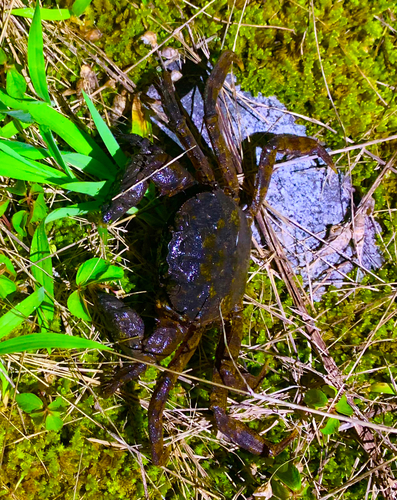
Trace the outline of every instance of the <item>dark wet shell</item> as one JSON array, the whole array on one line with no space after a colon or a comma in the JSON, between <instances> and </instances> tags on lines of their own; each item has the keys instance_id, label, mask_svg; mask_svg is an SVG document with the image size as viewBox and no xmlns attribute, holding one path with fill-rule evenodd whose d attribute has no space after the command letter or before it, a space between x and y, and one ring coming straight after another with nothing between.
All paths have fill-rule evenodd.
<instances>
[{"instance_id":1,"label":"dark wet shell","mask_svg":"<svg viewBox=\"0 0 397 500\"><path fill-rule=\"evenodd\" d=\"M135 311L124 304L123 302L112 295L105 293L98 293L97 298L99 310L102 314L106 322L106 327L110 334L114 342L119 344L126 354L131 354L131 350L139 348L142 342L144 334L144 325L143 321Z\"/></svg>"},{"instance_id":2,"label":"dark wet shell","mask_svg":"<svg viewBox=\"0 0 397 500\"><path fill-rule=\"evenodd\" d=\"M172 234L167 261L169 268L168 272L170 280L167 290L174 309L185 316L190 321L197 321L202 324L216 320L220 315L220 304L224 316L228 315L243 296L246 284L250 255L251 232L244 214L237 204L220 190L201 193L185 202L177 214L175 220L175 230Z\"/></svg>"}]
</instances>

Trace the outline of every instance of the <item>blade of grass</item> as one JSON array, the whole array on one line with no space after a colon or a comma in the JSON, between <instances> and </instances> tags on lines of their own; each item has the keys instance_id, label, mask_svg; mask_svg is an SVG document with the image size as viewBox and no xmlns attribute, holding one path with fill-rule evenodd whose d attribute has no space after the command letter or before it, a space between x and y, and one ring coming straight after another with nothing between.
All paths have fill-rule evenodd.
<instances>
[{"instance_id":1,"label":"blade of grass","mask_svg":"<svg viewBox=\"0 0 397 500\"><path fill-rule=\"evenodd\" d=\"M104 164L110 169L114 169L114 164L90 136L79 129L74 123L51 107L46 103L40 101L29 99L15 99L7 95L4 90L0 89L0 101L7 106L12 108L28 112L39 125L46 125L72 147L76 152L93 157Z\"/></svg>"},{"instance_id":2,"label":"blade of grass","mask_svg":"<svg viewBox=\"0 0 397 500\"><path fill-rule=\"evenodd\" d=\"M89 195L93 197L97 197L100 196L105 197L105 195L108 191L107 181L101 181L99 182L61 182L56 184L60 185L64 189L71 191Z\"/></svg>"},{"instance_id":3,"label":"blade of grass","mask_svg":"<svg viewBox=\"0 0 397 500\"><path fill-rule=\"evenodd\" d=\"M92 117L96 127L104 143L107 148L113 159L120 168L124 168L126 163L127 159L122 150L120 146L117 142L109 128L96 109L94 105L88 95L83 91L83 95Z\"/></svg>"},{"instance_id":4,"label":"blade of grass","mask_svg":"<svg viewBox=\"0 0 397 500\"><path fill-rule=\"evenodd\" d=\"M42 20L55 21L60 21L69 19L71 17L71 13L69 9L58 9L40 8L40 14ZM17 9L13 9L11 12L12 15L28 18L32 19L34 17L35 9L31 8L19 8Z\"/></svg>"},{"instance_id":5,"label":"blade of grass","mask_svg":"<svg viewBox=\"0 0 397 500\"><path fill-rule=\"evenodd\" d=\"M61 184L70 180L65 174L52 168L35 162L31 165L28 165L24 162L0 150L0 171L0 175L14 179L24 181L29 181L41 183L57 184ZM0 149L1 150L3 145L0 145Z\"/></svg>"},{"instance_id":6,"label":"blade of grass","mask_svg":"<svg viewBox=\"0 0 397 500\"><path fill-rule=\"evenodd\" d=\"M51 102L47 87L44 54L44 49L39 1L37 1L29 33L28 42L28 67L33 86L36 92L42 99L48 103Z\"/></svg>"},{"instance_id":7,"label":"blade of grass","mask_svg":"<svg viewBox=\"0 0 397 500\"><path fill-rule=\"evenodd\" d=\"M102 202L100 201L93 202L87 202L66 207L62 207L54 210L47 216L45 220L46 224L62 218L78 216L86 214L90 212L96 211L101 208Z\"/></svg>"},{"instance_id":8,"label":"blade of grass","mask_svg":"<svg viewBox=\"0 0 397 500\"><path fill-rule=\"evenodd\" d=\"M15 152L20 155L26 158L37 160L44 159L50 157L50 155L46 149L33 146L29 144L17 141L4 140L0 139L0 144L4 144L10 148Z\"/></svg>"},{"instance_id":9,"label":"blade of grass","mask_svg":"<svg viewBox=\"0 0 397 500\"><path fill-rule=\"evenodd\" d=\"M0 338L9 335L11 331L21 325L41 304L45 296L44 288L40 288L33 293L4 315L0 317Z\"/></svg>"},{"instance_id":10,"label":"blade of grass","mask_svg":"<svg viewBox=\"0 0 397 500\"><path fill-rule=\"evenodd\" d=\"M47 333L43 334L29 334L14 338L0 343L0 355L8 354L30 350L55 348L74 349L90 349L113 350L109 347L101 344L95 341L78 337L75 337L63 334L56 334Z\"/></svg>"},{"instance_id":11,"label":"blade of grass","mask_svg":"<svg viewBox=\"0 0 397 500\"><path fill-rule=\"evenodd\" d=\"M54 282L53 275L52 260L49 256L51 252L45 228L44 220L37 228L33 236L30 253L30 259L32 263L37 263L32 266L32 273L37 283L43 287L46 293L46 295L38 311L39 313L39 319L42 326L48 328L53 320L55 312L54 303Z\"/></svg>"},{"instance_id":12,"label":"blade of grass","mask_svg":"<svg viewBox=\"0 0 397 500\"><path fill-rule=\"evenodd\" d=\"M114 180L115 178L115 168L111 170L101 163L93 158L89 156L83 155L79 153L61 153L65 161L79 170L92 175L99 179Z\"/></svg>"},{"instance_id":13,"label":"blade of grass","mask_svg":"<svg viewBox=\"0 0 397 500\"><path fill-rule=\"evenodd\" d=\"M64 171L71 179L75 179L76 177L70 169L66 164L56 143L49 127L40 124L39 129L42 137L47 145L49 150L51 154Z\"/></svg>"},{"instance_id":14,"label":"blade of grass","mask_svg":"<svg viewBox=\"0 0 397 500\"><path fill-rule=\"evenodd\" d=\"M28 123L21 123L17 120L13 120L8 123L2 127L0 129L0 137L6 138L10 138L19 133L21 129L29 128L28 127L32 124Z\"/></svg>"},{"instance_id":15,"label":"blade of grass","mask_svg":"<svg viewBox=\"0 0 397 500\"><path fill-rule=\"evenodd\" d=\"M15 151L15 149L11 148L6 141L0 141L0 150L1 150L15 160L22 163L27 167L30 167L26 171L32 171L37 172L38 175L42 175L62 178L71 179L63 173L46 165L33 161L28 160ZM0 166L0 170L3 168ZM26 180L25 178L21 180ZM24 170L24 168L21 169Z\"/></svg>"}]
</instances>

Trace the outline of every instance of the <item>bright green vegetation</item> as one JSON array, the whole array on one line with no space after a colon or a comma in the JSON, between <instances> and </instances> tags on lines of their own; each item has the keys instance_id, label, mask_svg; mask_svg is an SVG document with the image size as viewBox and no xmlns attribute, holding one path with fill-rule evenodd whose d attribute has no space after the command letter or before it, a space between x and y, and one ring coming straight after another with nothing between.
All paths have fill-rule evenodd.
<instances>
[{"instance_id":1,"label":"bright green vegetation","mask_svg":"<svg viewBox=\"0 0 397 500\"><path fill-rule=\"evenodd\" d=\"M21 143L1 142L2 175L18 180L1 186L0 215L21 244L5 237L4 256L0 252L2 315L18 304L34 322L6 318L8 340L0 342L0 354L28 349L22 343L30 334L42 341L42 356L64 363L55 376L27 356L21 372L15 360L6 368L19 393L36 395L20 398L2 375L0 498L37 499L145 499L144 476L150 498L244 498L272 480L274 498L315 498L314 481L323 495L336 489L361 471L368 458L351 432L339 431L335 420L298 412L290 417L280 408L281 418L257 410L250 426L262 432L278 420L266 437L276 443L290 431L292 422L301 423L301 439L275 459L257 458L239 449L232 453L218 443L213 432L202 431L177 442L169 472L153 467L148 459L147 412L140 403L148 400L159 372L151 367L140 382L131 383L115 398L101 399L96 371L112 372L120 358L94 350L81 354L56 348L94 348L93 339L104 342L108 339L95 337L84 296L90 285L110 284L127 292L146 290L148 298L156 295L153 266L157 251L149 245L166 221L160 219L161 209L155 208L140 216L126 240L135 250L125 255L99 220L99 209L108 192L109 182L126 160L109 130L87 99L87 105L107 151L51 106L40 56L40 39L37 20L35 38L30 38L29 63L32 83L42 103L23 100L29 89L8 49L0 53L7 92L0 90L5 123L1 136L17 138ZM391 136L397 132L395 94L397 48L395 40L395 1L315 1L316 39L310 1L272 1L249 3L242 24L278 26L289 30L238 25L243 2L237 2L223 48L231 49L235 43L246 70L235 72L244 90L276 96L289 110L324 123L328 128L304 121L309 133L334 148ZM374 400L395 404L395 352L396 214L396 174L388 172L375 192L375 215L383 230L380 242L386 262L376 277L367 275L352 293L330 289L312 311L332 357L346 378L346 385L363 414ZM291 402L297 391L299 404L348 416L353 411L342 396L331 410L335 390L314 373L304 369L296 378L291 367L298 361L323 375L324 369L307 340L296 329L305 325L294 313L294 304L284 283L275 276L275 284L286 316L294 322L286 327L281 319L251 303L245 310L246 326L242 359L251 372L258 372L265 362L269 370L261 388L271 394L284 390ZM195 9L181 2L93 0L81 21L104 32L97 45L122 68L138 64L128 75L141 89L151 80L158 64L154 55L137 64L151 49L139 40L145 31L155 31L159 43L206 4L200 1ZM195 425L194 408L208 408L208 384L183 381L175 388L170 399L174 436ZM193 33L215 38L209 43L212 62L219 57L232 2L216 1L191 23ZM218 332L209 332L190 364L190 375L210 381ZM377 163L364 156L351 170L356 202L362 198L378 176ZM253 275L246 294L270 307L278 305L269 275L252 266ZM43 148L27 148L20 144L37 136L21 132L27 127L26 114L39 126ZM342 498L360 500L366 496L366 479L351 485ZM394 141L366 148L387 162L394 151ZM394 427L397 418L387 410L371 421ZM49 342L65 331L74 331L73 344ZM69 81L77 80L80 63L68 52L70 68L76 73ZM352 166L356 153L340 157L339 166ZM135 295L128 300L141 308L146 295ZM171 37L169 45L182 51L182 44ZM33 278L20 263L31 262ZM148 203L157 200L153 190L145 197ZM9 121L10 109L21 122ZM115 91L104 91L106 104ZM186 29L182 31L187 44L191 45ZM49 76L56 72L48 65Z\"/></svg>"}]
</instances>

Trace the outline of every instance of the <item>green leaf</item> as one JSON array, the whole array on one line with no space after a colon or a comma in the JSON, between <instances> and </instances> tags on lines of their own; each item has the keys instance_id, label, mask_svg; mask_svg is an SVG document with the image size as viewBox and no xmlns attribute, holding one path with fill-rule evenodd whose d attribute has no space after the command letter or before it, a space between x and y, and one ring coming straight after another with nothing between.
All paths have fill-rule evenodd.
<instances>
[{"instance_id":1,"label":"green leaf","mask_svg":"<svg viewBox=\"0 0 397 500\"><path fill-rule=\"evenodd\" d=\"M85 286L89 283L98 283L122 279L124 276L124 270L118 266L112 265L108 262L100 258L92 258L81 265L77 273L76 280L76 284L80 286Z\"/></svg>"},{"instance_id":2,"label":"green leaf","mask_svg":"<svg viewBox=\"0 0 397 500\"><path fill-rule=\"evenodd\" d=\"M7 191L13 194L15 194L21 196L26 196L27 194L27 189L26 184L25 182L21 180L17 180L17 181L14 186L10 187L7 187Z\"/></svg>"},{"instance_id":3,"label":"green leaf","mask_svg":"<svg viewBox=\"0 0 397 500\"><path fill-rule=\"evenodd\" d=\"M31 185L30 190L30 195L40 194L44 193L44 189L40 184L36 183L35 183Z\"/></svg>"},{"instance_id":4,"label":"green leaf","mask_svg":"<svg viewBox=\"0 0 397 500\"><path fill-rule=\"evenodd\" d=\"M45 228L44 220L37 228L33 236L30 252L30 259L32 263L37 263L32 266L31 270L36 282L44 288L46 292L46 296L41 305L39 311L39 318L43 326L47 328L49 327L54 317L54 286L52 260L49 256L51 252Z\"/></svg>"},{"instance_id":5,"label":"green leaf","mask_svg":"<svg viewBox=\"0 0 397 500\"><path fill-rule=\"evenodd\" d=\"M29 144L13 140L0 140L0 143L6 145L19 155L30 159L37 160L41 160L49 157L50 156L47 150L43 148L36 147Z\"/></svg>"},{"instance_id":6,"label":"green leaf","mask_svg":"<svg viewBox=\"0 0 397 500\"><path fill-rule=\"evenodd\" d=\"M75 316L86 321L92 321L86 302L83 296L79 290L76 290L68 297L67 304L69 311Z\"/></svg>"},{"instance_id":7,"label":"green leaf","mask_svg":"<svg viewBox=\"0 0 397 500\"><path fill-rule=\"evenodd\" d=\"M335 398L338 392L336 388L332 386L327 385L323 385L325 386L322 386L322 390L328 398Z\"/></svg>"},{"instance_id":8,"label":"green leaf","mask_svg":"<svg viewBox=\"0 0 397 500\"><path fill-rule=\"evenodd\" d=\"M0 202L0 217L2 217L6 211L9 205L10 201L11 200L5 200Z\"/></svg>"},{"instance_id":9,"label":"green leaf","mask_svg":"<svg viewBox=\"0 0 397 500\"><path fill-rule=\"evenodd\" d=\"M27 233L25 229L27 221L28 214L26 211L22 210L15 213L12 217L11 221L14 228L20 238L22 239L27 236Z\"/></svg>"},{"instance_id":10,"label":"green leaf","mask_svg":"<svg viewBox=\"0 0 397 500\"><path fill-rule=\"evenodd\" d=\"M0 343L0 355L8 354L30 350L59 348L70 349L90 349L111 350L111 348L94 341L78 337L71 336L63 334L54 334L47 333L43 334L30 334L21 336L4 341Z\"/></svg>"},{"instance_id":11,"label":"green leaf","mask_svg":"<svg viewBox=\"0 0 397 500\"><path fill-rule=\"evenodd\" d=\"M15 398L18 405L21 409L27 413L43 408L43 402L39 397L34 394L27 393L16 394Z\"/></svg>"},{"instance_id":12,"label":"green leaf","mask_svg":"<svg viewBox=\"0 0 397 500\"><path fill-rule=\"evenodd\" d=\"M44 288L40 288L33 293L4 315L0 317L0 338L10 334L13 330L26 321L29 316L40 306L45 297Z\"/></svg>"},{"instance_id":13,"label":"green leaf","mask_svg":"<svg viewBox=\"0 0 397 500\"><path fill-rule=\"evenodd\" d=\"M291 500L292 494L291 496L291 491L286 487L279 481L275 479L271 480L272 495L271 500ZM261 500L259 496L258 500ZM266 496L264 500L267 498Z\"/></svg>"},{"instance_id":14,"label":"green leaf","mask_svg":"<svg viewBox=\"0 0 397 500\"><path fill-rule=\"evenodd\" d=\"M302 488L301 477L299 472L297 468L290 462L284 464L276 470L275 475L287 486L293 491L298 491Z\"/></svg>"},{"instance_id":15,"label":"green leaf","mask_svg":"<svg viewBox=\"0 0 397 500\"><path fill-rule=\"evenodd\" d=\"M90 5L91 1L92 0L75 0L71 8L71 12L76 16L78 17L83 14L86 8Z\"/></svg>"},{"instance_id":16,"label":"green leaf","mask_svg":"<svg viewBox=\"0 0 397 500\"><path fill-rule=\"evenodd\" d=\"M99 283L118 280L122 279L124 276L124 271L121 267L114 265L110 265L106 271L104 273L97 277L96 281Z\"/></svg>"},{"instance_id":17,"label":"green leaf","mask_svg":"<svg viewBox=\"0 0 397 500\"><path fill-rule=\"evenodd\" d=\"M13 137L15 135L19 133L22 129L30 127L30 123L19 123L18 120L13 120L8 123L2 127L0 129L0 137L7 138Z\"/></svg>"},{"instance_id":18,"label":"green leaf","mask_svg":"<svg viewBox=\"0 0 397 500\"><path fill-rule=\"evenodd\" d=\"M15 277L17 276L17 274L13 265L10 259L6 256L2 254L0 254L0 269L4 269L11 275Z\"/></svg>"},{"instance_id":19,"label":"green leaf","mask_svg":"<svg viewBox=\"0 0 397 500\"><path fill-rule=\"evenodd\" d=\"M97 197L100 193L102 194L105 185L107 181L101 181L97 182L62 182L57 183L65 189L71 191L89 195L93 197Z\"/></svg>"},{"instance_id":20,"label":"green leaf","mask_svg":"<svg viewBox=\"0 0 397 500\"><path fill-rule=\"evenodd\" d=\"M47 145L51 155L57 162L63 170L71 179L75 179L76 177L66 164L64 159L55 141L51 131L48 126L40 125L39 128L41 134L44 140Z\"/></svg>"},{"instance_id":21,"label":"green leaf","mask_svg":"<svg viewBox=\"0 0 397 500\"><path fill-rule=\"evenodd\" d=\"M9 295L16 292L17 288L14 282L12 281L8 278L2 275L0 275L0 298L4 299Z\"/></svg>"},{"instance_id":22,"label":"green leaf","mask_svg":"<svg viewBox=\"0 0 397 500\"><path fill-rule=\"evenodd\" d=\"M27 159L20 155L6 144L4 142L0 142L0 175L15 179L26 181L41 182L56 183L70 181L70 178L63 173L53 168L35 161Z\"/></svg>"},{"instance_id":23,"label":"green leaf","mask_svg":"<svg viewBox=\"0 0 397 500\"><path fill-rule=\"evenodd\" d=\"M6 63L7 61L7 56L5 52L1 47L0 49L0 63L1 65Z\"/></svg>"},{"instance_id":24,"label":"green leaf","mask_svg":"<svg viewBox=\"0 0 397 500\"><path fill-rule=\"evenodd\" d=\"M88 95L83 91L83 95L97 129L104 143L107 148L113 159L120 168L122 168L126 165L127 159L122 150L120 146L117 142L109 128L96 109Z\"/></svg>"},{"instance_id":25,"label":"green leaf","mask_svg":"<svg viewBox=\"0 0 397 500\"><path fill-rule=\"evenodd\" d=\"M27 89L27 85L24 77L18 71L15 67L11 67L7 70L6 83L6 88L9 95L16 98L23 98Z\"/></svg>"},{"instance_id":26,"label":"green leaf","mask_svg":"<svg viewBox=\"0 0 397 500\"><path fill-rule=\"evenodd\" d=\"M60 21L69 19L71 16L69 9L56 9L40 8L40 14L42 20L55 21ZM12 15L28 18L32 19L34 17L35 9L31 8L20 8L18 9L13 9L11 12Z\"/></svg>"},{"instance_id":27,"label":"green leaf","mask_svg":"<svg viewBox=\"0 0 397 500\"><path fill-rule=\"evenodd\" d=\"M32 412L30 415L30 416L36 425L40 425L44 422L44 418L47 414L48 413L44 410L45 411L36 412Z\"/></svg>"},{"instance_id":28,"label":"green leaf","mask_svg":"<svg viewBox=\"0 0 397 500\"><path fill-rule=\"evenodd\" d=\"M380 393L394 395L396 394L395 390L392 384L378 382L370 385L370 392L376 393Z\"/></svg>"},{"instance_id":29,"label":"green leaf","mask_svg":"<svg viewBox=\"0 0 397 500\"><path fill-rule=\"evenodd\" d=\"M67 405L61 397L57 397L53 402L48 405L48 409L51 410L58 410L62 411L62 409Z\"/></svg>"},{"instance_id":30,"label":"green leaf","mask_svg":"<svg viewBox=\"0 0 397 500\"><path fill-rule=\"evenodd\" d=\"M32 224L36 222L38 222L44 219L47 215L48 209L46 203L45 204L44 193L43 195L42 193L38 195L37 199L33 201L33 208L32 215L30 221Z\"/></svg>"},{"instance_id":31,"label":"green leaf","mask_svg":"<svg viewBox=\"0 0 397 500\"><path fill-rule=\"evenodd\" d=\"M61 184L69 179L65 174L50 167L38 164L31 167L26 165L26 163L18 160L0 151L0 175L13 179L25 181L46 183L53 184Z\"/></svg>"},{"instance_id":32,"label":"green leaf","mask_svg":"<svg viewBox=\"0 0 397 500\"><path fill-rule=\"evenodd\" d=\"M5 112L5 113L13 118L14 118L29 125L34 123L34 119L32 118L31 114L25 111L17 110L9 110Z\"/></svg>"},{"instance_id":33,"label":"green leaf","mask_svg":"<svg viewBox=\"0 0 397 500\"><path fill-rule=\"evenodd\" d=\"M86 285L90 282L95 282L109 269L110 263L100 258L92 258L87 261L80 266L77 273L76 278L76 284L80 286Z\"/></svg>"},{"instance_id":34,"label":"green leaf","mask_svg":"<svg viewBox=\"0 0 397 500\"><path fill-rule=\"evenodd\" d=\"M328 402L328 398L327 397L321 390L317 389L309 389L306 393L304 397L304 402L309 406L316 409L319 408L324 407L326 406Z\"/></svg>"},{"instance_id":35,"label":"green leaf","mask_svg":"<svg viewBox=\"0 0 397 500\"><path fill-rule=\"evenodd\" d=\"M62 428L63 424L63 421L58 412L52 412L46 417L45 426L46 430L58 431Z\"/></svg>"},{"instance_id":36,"label":"green leaf","mask_svg":"<svg viewBox=\"0 0 397 500\"><path fill-rule=\"evenodd\" d=\"M48 91L46 80L46 75L44 55L44 50L40 9L39 2L37 2L32 21L29 33L28 42L28 67L31 80L34 88L38 96L48 103L51 103Z\"/></svg>"},{"instance_id":37,"label":"green leaf","mask_svg":"<svg viewBox=\"0 0 397 500\"><path fill-rule=\"evenodd\" d=\"M348 416L353 416L354 412L351 406L347 403L347 399L345 394L344 394L339 401L335 406L336 411L341 414Z\"/></svg>"},{"instance_id":38,"label":"green leaf","mask_svg":"<svg viewBox=\"0 0 397 500\"><path fill-rule=\"evenodd\" d=\"M324 427L320 430L323 435L331 435L337 432L339 428L340 423L339 420L332 418L328 418Z\"/></svg>"},{"instance_id":39,"label":"green leaf","mask_svg":"<svg viewBox=\"0 0 397 500\"><path fill-rule=\"evenodd\" d=\"M99 179L114 180L117 172L117 166L114 164L114 168L110 169L105 165L91 157L77 153L63 153L63 159L69 164L73 166L77 169L93 176Z\"/></svg>"},{"instance_id":40,"label":"green leaf","mask_svg":"<svg viewBox=\"0 0 397 500\"><path fill-rule=\"evenodd\" d=\"M83 215L100 209L102 205L102 201L96 201L94 202L87 202L57 209L56 209L49 214L46 219L46 224L55 220L63 218Z\"/></svg>"}]
</instances>

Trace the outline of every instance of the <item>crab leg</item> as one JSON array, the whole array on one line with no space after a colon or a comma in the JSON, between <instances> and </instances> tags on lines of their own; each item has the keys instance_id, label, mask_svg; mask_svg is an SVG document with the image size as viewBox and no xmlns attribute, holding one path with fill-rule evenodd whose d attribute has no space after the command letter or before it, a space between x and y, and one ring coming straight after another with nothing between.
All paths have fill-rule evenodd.
<instances>
[{"instance_id":1,"label":"crab leg","mask_svg":"<svg viewBox=\"0 0 397 500\"><path fill-rule=\"evenodd\" d=\"M119 190L121 194L116 196L108 206L104 207L103 212L103 219L106 223L118 219L131 208L136 206L142 199L147 189L149 179L159 188L160 195L166 195L171 196L191 186L195 183L193 176L177 161L173 161L171 157L160 148L152 143L147 139L141 137L135 134L124 136L132 146L138 149L138 153L133 156L124 173Z\"/></svg>"},{"instance_id":2,"label":"crab leg","mask_svg":"<svg viewBox=\"0 0 397 500\"><path fill-rule=\"evenodd\" d=\"M236 312L233 317L231 326L226 331L227 348L223 340L219 343L216 354L216 365L214 369L213 380L215 384L210 399L210 407L214 414L215 420L218 430L226 436L233 442L242 448L256 455L265 456L275 456L282 452L297 436L297 431L293 432L280 443L276 445L264 439L263 437L243 423L230 417L226 413L228 390L225 386L240 388L247 388L247 383L235 369L241 345L243 326L241 310Z\"/></svg>"},{"instance_id":3,"label":"crab leg","mask_svg":"<svg viewBox=\"0 0 397 500\"><path fill-rule=\"evenodd\" d=\"M164 71L163 80L159 82L159 89L163 98L163 105L167 113L171 128L176 134L187 153L197 173L199 182L205 184L214 184L215 178L207 158L204 154L187 124L185 116L182 114L176 99L173 85L169 71Z\"/></svg>"},{"instance_id":4,"label":"crab leg","mask_svg":"<svg viewBox=\"0 0 397 500\"><path fill-rule=\"evenodd\" d=\"M265 199L271 179L277 152L295 156L318 155L336 174L337 172L331 157L323 147L315 140L311 138L289 134L280 134L273 137L262 149L258 171L255 177L253 198L248 212L253 220Z\"/></svg>"},{"instance_id":5,"label":"crab leg","mask_svg":"<svg viewBox=\"0 0 397 500\"><path fill-rule=\"evenodd\" d=\"M158 382L156 386L150 402L148 411L149 419L149 433L152 451L152 460L155 465L163 465L167 462L168 454L163 447L163 415L166 403L170 392L175 385L182 371L194 353L201 339L205 328L192 328L190 332L191 334L183 343L178 350L168 367L170 371L166 371Z\"/></svg>"},{"instance_id":6,"label":"crab leg","mask_svg":"<svg viewBox=\"0 0 397 500\"><path fill-rule=\"evenodd\" d=\"M234 198L238 199L239 186L237 177L231 154L224 137L220 129L219 118L216 108L218 95L222 87L231 65L234 61L242 68L242 63L235 53L231 51L224 51L221 55L213 69L207 81L204 94L204 104L206 125L213 149L218 160L220 173L217 175L223 179L224 187L231 193Z\"/></svg>"},{"instance_id":7,"label":"crab leg","mask_svg":"<svg viewBox=\"0 0 397 500\"><path fill-rule=\"evenodd\" d=\"M134 310L112 295L104 293L98 293L96 297L97 304L106 321L106 326L113 341L119 345L125 353L138 361L138 362L126 366L116 372L113 378L102 385L103 391L108 397L128 381L138 378L146 369L148 364L154 364L172 354L185 337L188 330L177 321L165 316L159 320L158 326L150 336L144 339L144 325L142 319Z\"/></svg>"}]
</instances>

